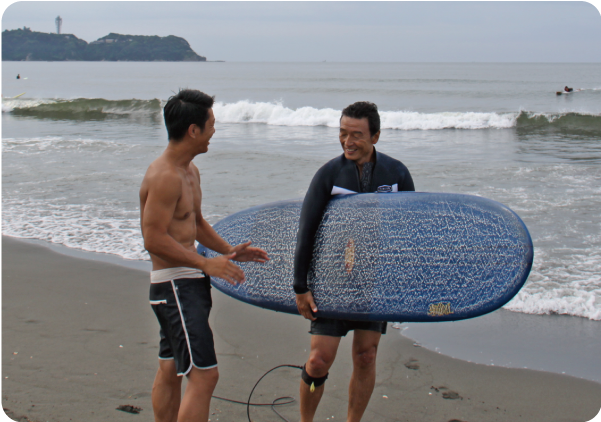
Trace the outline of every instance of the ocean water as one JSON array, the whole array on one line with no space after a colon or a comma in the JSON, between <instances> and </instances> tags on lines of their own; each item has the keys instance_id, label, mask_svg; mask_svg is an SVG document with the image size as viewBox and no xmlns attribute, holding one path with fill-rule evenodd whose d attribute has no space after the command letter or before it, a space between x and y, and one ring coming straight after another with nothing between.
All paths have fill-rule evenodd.
<instances>
[{"instance_id":1,"label":"ocean water","mask_svg":"<svg viewBox=\"0 0 601 422\"><path fill-rule=\"evenodd\" d=\"M211 224L238 210L268 202L303 196L316 169L341 152L336 133L341 109L358 100L374 101L380 109L383 129L377 149L403 161L411 171L418 191L467 193L501 201L519 214L531 232L535 249L534 267L523 290L504 307L511 311L535 314L566 314L601 321L601 94L601 64L504 64L202 63L2 62L2 234L45 241L81 250L113 254L132 260L148 260L140 235L138 189L147 167L162 151L168 141L161 114L165 101L180 88L196 88L215 96L216 131L207 154L195 158L203 184L203 213ZM566 84L579 90L568 95L556 95Z\"/></svg>"}]
</instances>

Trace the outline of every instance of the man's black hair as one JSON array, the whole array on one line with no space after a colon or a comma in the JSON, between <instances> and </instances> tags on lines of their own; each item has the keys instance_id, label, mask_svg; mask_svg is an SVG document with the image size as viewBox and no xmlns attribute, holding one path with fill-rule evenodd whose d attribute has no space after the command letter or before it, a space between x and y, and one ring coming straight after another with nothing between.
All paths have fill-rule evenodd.
<instances>
[{"instance_id":1,"label":"man's black hair","mask_svg":"<svg viewBox=\"0 0 601 422\"><path fill-rule=\"evenodd\" d=\"M209 117L209 109L211 109L214 103L214 98L200 91L191 89L185 89L180 91L175 95L170 97L164 108L164 117L169 140L179 141L183 138L190 125L195 124L199 126L202 132Z\"/></svg>"},{"instance_id":2,"label":"man's black hair","mask_svg":"<svg viewBox=\"0 0 601 422\"><path fill-rule=\"evenodd\" d=\"M369 127L370 135L373 137L380 129L380 118L377 107L374 103L369 102L365 101L361 101L350 105L345 108L342 112L342 116L346 116L351 118L358 119L367 118Z\"/></svg>"}]
</instances>

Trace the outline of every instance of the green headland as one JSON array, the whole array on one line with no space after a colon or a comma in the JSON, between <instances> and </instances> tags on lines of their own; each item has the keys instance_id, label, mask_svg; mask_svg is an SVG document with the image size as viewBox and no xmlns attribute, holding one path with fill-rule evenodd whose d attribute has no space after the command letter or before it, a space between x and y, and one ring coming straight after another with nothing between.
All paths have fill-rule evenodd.
<instances>
[{"instance_id":1,"label":"green headland","mask_svg":"<svg viewBox=\"0 0 601 422\"><path fill-rule=\"evenodd\" d=\"M9 61L206 61L206 57L200 56L193 51L187 41L183 38L171 35L165 37L153 36L125 35L111 33L95 41L89 43L71 34L63 34L45 33L32 31L28 28L12 30L6 30L2 32L2 61Z\"/></svg>"}]
</instances>

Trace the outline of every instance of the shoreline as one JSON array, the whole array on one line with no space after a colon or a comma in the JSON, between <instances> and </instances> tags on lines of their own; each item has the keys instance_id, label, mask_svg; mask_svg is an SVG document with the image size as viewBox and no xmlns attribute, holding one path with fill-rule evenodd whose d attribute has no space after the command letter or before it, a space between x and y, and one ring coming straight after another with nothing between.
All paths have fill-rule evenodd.
<instances>
[{"instance_id":1,"label":"shoreline","mask_svg":"<svg viewBox=\"0 0 601 422\"><path fill-rule=\"evenodd\" d=\"M389 322L389 334L398 332L404 337L431 351L468 362L519 369L523 368L574 376L580 378L601 383L601 366L595 358L597 351L601 349L601 322L570 315L540 315L523 313L500 309L489 314L477 318L459 321L438 323L403 323L397 331ZM92 260L148 272L153 268L150 261L128 260L117 255L84 251L36 239L24 239L7 236L11 239L47 248L60 254L80 259Z\"/></svg>"},{"instance_id":2,"label":"shoreline","mask_svg":"<svg viewBox=\"0 0 601 422\"><path fill-rule=\"evenodd\" d=\"M423 323L404 323L400 333L430 350L469 362L511 368L524 368L569 375L601 383L601 367L598 355L601 348L601 323L580 317L561 315L533 315L501 309L477 318L452 322L427 324Z\"/></svg>"},{"instance_id":3,"label":"shoreline","mask_svg":"<svg viewBox=\"0 0 601 422\"><path fill-rule=\"evenodd\" d=\"M45 247L2 236L3 311L2 386L3 406L13 415L35 421L96 420L131 421L131 415L115 410L120 404L142 407L142 419L151 419L150 389L157 367L158 325L148 303L148 272L65 255ZM588 421L600 412L601 384L569 376L524 369L511 369L470 363L415 346L412 341L389 329L379 348L376 386L363 421L495 421L501 420L550 421ZM214 395L245 401L254 385L265 372L279 364L303 365L308 356L309 336L307 322L298 316L273 312L241 303L213 289L214 304L210 320L214 333L221 377ZM316 418L320 420L333 417L344 420L347 403L347 388L350 375L350 338L344 338ZM253 402L266 402L285 395L298 397L299 371L291 367L272 372L253 393ZM211 420L246 421L246 406L212 400ZM278 420L276 415L267 407L251 409L251 418L263 421ZM298 402L277 409L289 420L298 418Z\"/></svg>"}]
</instances>

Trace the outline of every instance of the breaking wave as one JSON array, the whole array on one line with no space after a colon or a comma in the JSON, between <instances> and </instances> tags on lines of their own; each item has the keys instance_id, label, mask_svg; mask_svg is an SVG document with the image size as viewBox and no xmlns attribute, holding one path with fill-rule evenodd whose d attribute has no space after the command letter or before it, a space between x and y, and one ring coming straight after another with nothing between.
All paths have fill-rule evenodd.
<instances>
[{"instance_id":1,"label":"breaking wave","mask_svg":"<svg viewBox=\"0 0 601 422\"><path fill-rule=\"evenodd\" d=\"M601 115L572 112L560 113L537 113L522 111L502 113L492 112L448 112L428 113L409 111L380 111L382 129L403 130L481 129L534 128L549 128L601 130ZM306 107L295 109L288 108L280 103L275 103L239 101L235 103L217 103L213 108L218 121L230 123L261 123L270 125L293 126L319 126L338 127L341 111L329 108L321 109Z\"/></svg>"},{"instance_id":2,"label":"breaking wave","mask_svg":"<svg viewBox=\"0 0 601 422\"><path fill-rule=\"evenodd\" d=\"M576 112L554 113L537 113L522 110L514 112L443 112L429 113L410 111L380 111L382 130L430 130L459 129L463 130L504 129L532 130L551 129L590 131L601 132L601 115ZM40 118L75 120L99 120L122 117L145 116L155 119L162 119L162 108L165 102L158 99L146 100L131 99L123 100L90 99L82 98L67 100L32 100L20 99L3 99L3 111L16 115ZM217 102L213 107L217 122L243 124L254 123L278 126L315 126L338 127L341 110L326 108L301 107L295 109L286 107L280 102L261 102L240 101L233 103Z\"/></svg>"},{"instance_id":3,"label":"breaking wave","mask_svg":"<svg viewBox=\"0 0 601 422\"><path fill-rule=\"evenodd\" d=\"M162 103L159 99L145 100L132 99L122 100L115 100L78 98L69 100L58 99L54 100L24 100L16 99L3 101L3 112L9 112L14 115L21 116L27 116L44 119L63 120L80 120L87 121L104 120L108 118L114 118L138 116L160 117L162 110Z\"/></svg>"}]
</instances>

